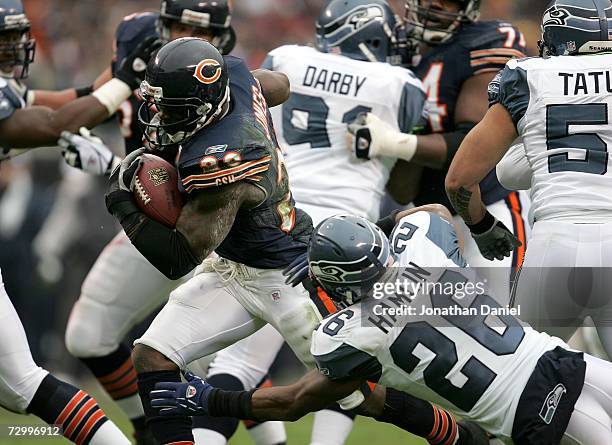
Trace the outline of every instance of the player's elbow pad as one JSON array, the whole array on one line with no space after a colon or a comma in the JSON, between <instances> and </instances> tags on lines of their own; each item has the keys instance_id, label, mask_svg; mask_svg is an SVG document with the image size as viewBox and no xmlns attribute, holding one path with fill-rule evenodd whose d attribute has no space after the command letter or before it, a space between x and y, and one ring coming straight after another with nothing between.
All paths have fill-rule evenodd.
<instances>
[{"instance_id":1,"label":"player's elbow pad","mask_svg":"<svg viewBox=\"0 0 612 445\"><path fill-rule=\"evenodd\" d=\"M168 278L174 280L181 278L193 270L200 262L199 258L193 252L187 240L182 233L174 229L169 228L147 217L141 213L136 213L125 218L121 223L127 235L135 247L148 261Z\"/></svg>"},{"instance_id":2,"label":"player's elbow pad","mask_svg":"<svg viewBox=\"0 0 612 445\"><path fill-rule=\"evenodd\" d=\"M456 125L454 131L442 134L447 146L447 165L451 162L466 136L476 125L476 123L470 122L461 122Z\"/></svg>"}]
</instances>

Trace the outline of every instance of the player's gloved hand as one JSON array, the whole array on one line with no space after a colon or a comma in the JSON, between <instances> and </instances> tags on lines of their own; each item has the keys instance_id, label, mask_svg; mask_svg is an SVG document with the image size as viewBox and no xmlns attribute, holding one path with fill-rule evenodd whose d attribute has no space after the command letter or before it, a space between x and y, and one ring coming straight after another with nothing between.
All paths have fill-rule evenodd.
<instances>
[{"instance_id":1,"label":"player's gloved hand","mask_svg":"<svg viewBox=\"0 0 612 445\"><path fill-rule=\"evenodd\" d=\"M162 42L155 36L150 36L141 42L121 63L119 67L115 72L114 77L124 82L133 90L138 89L144 78L147 65L153 53L157 51L162 46Z\"/></svg>"},{"instance_id":2,"label":"player's gloved hand","mask_svg":"<svg viewBox=\"0 0 612 445\"><path fill-rule=\"evenodd\" d=\"M109 178L109 182L105 200L108 211L120 220L135 209L133 202L133 192L137 175L142 163L141 156L147 149L141 148L127 155L112 172Z\"/></svg>"},{"instance_id":3,"label":"player's gloved hand","mask_svg":"<svg viewBox=\"0 0 612 445\"><path fill-rule=\"evenodd\" d=\"M369 112L367 113L360 113L353 122L349 124L348 129L347 142L349 147L358 159L370 159L383 156L402 159L409 162L413 158L417 148L417 136L403 133L375 115Z\"/></svg>"},{"instance_id":4,"label":"player's gloved hand","mask_svg":"<svg viewBox=\"0 0 612 445\"><path fill-rule=\"evenodd\" d=\"M510 256L513 250L522 245L522 244L510 230L500 221L487 212L482 222L475 225L468 226L477 245L482 255L487 259L491 261L495 259L500 260Z\"/></svg>"},{"instance_id":5,"label":"player's gloved hand","mask_svg":"<svg viewBox=\"0 0 612 445\"><path fill-rule=\"evenodd\" d=\"M187 383L173 382L160 382L156 384L154 390L150 392L151 404L152 407L159 410L160 415L173 416L183 416L208 415L208 398L211 392L214 388L203 379L188 371L183 373Z\"/></svg>"},{"instance_id":6,"label":"player's gloved hand","mask_svg":"<svg viewBox=\"0 0 612 445\"><path fill-rule=\"evenodd\" d=\"M94 175L108 175L121 161L120 157L115 156L99 137L94 136L87 128L81 127L79 131L80 135L73 134L67 131L63 131L57 145L63 148L62 154L67 164L73 167Z\"/></svg>"},{"instance_id":7,"label":"player's gloved hand","mask_svg":"<svg viewBox=\"0 0 612 445\"><path fill-rule=\"evenodd\" d=\"M292 261L283 271L283 275L287 277L285 283L295 287L302 283L309 275L309 271L308 254L304 253Z\"/></svg>"}]
</instances>

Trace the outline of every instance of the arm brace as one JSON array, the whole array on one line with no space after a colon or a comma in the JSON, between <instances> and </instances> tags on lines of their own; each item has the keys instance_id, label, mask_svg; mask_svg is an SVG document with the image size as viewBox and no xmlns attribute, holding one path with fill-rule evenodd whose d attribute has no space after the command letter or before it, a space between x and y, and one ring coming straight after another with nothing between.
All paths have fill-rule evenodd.
<instances>
[{"instance_id":1,"label":"arm brace","mask_svg":"<svg viewBox=\"0 0 612 445\"><path fill-rule=\"evenodd\" d=\"M467 135L476 125L476 123L470 122L461 122L456 125L454 132L443 133L442 135L447 145L447 165L450 165L461 144Z\"/></svg>"},{"instance_id":2,"label":"arm brace","mask_svg":"<svg viewBox=\"0 0 612 445\"><path fill-rule=\"evenodd\" d=\"M181 232L166 226L148 217L135 205L130 194L126 192L116 192L107 197L107 208L119 221L134 246L146 259L169 279L174 280L181 278L191 271L201 262L197 255L193 253L188 241Z\"/></svg>"},{"instance_id":3,"label":"arm brace","mask_svg":"<svg viewBox=\"0 0 612 445\"><path fill-rule=\"evenodd\" d=\"M211 391L208 400L208 411L211 416L220 417L232 417L244 420L258 420L253 417L252 408L252 397L255 389L248 391L229 391L216 388Z\"/></svg>"}]
</instances>

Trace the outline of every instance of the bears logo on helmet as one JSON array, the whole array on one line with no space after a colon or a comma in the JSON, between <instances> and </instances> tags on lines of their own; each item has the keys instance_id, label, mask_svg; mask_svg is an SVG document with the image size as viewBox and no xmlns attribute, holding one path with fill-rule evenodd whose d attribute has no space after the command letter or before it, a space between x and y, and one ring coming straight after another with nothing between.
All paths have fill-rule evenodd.
<instances>
[{"instance_id":1,"label":"bears logo on helmet","mask_svg":"<svg viewBox=\"0 0 612 445\"><path fill-rule=\"evenodd\" d=\"M213 59L205 59L200 62L195 68L194 77L201 82L208 85L217 82L221 77L222 72L222 68L219 62ZM206 71L212 71L206 68L210 68L214 68L212 75L207 75Z\"/></svg>"}]
</instances>

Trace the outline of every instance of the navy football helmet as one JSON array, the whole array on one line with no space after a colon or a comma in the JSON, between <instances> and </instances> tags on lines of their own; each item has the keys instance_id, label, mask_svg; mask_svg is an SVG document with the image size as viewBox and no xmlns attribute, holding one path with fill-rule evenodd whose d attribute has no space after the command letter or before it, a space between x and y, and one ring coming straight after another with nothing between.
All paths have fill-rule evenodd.
<instances>
[{"instance_id":1,"label":"navy football helmet","mask_svg":"<svg viewBox=\"0 0 612 445\"><path fill-rule=\"evenodd\" d=\"M315 229L311 237L308 249L310 276L329 296L332 300L343 305L350 305L359 301L383 275L392 258L389 240L378 226L361 217L340 215L325 219Z\"/></svg>"},{"instance_id":2,"label":"navy football helmet","mask_svg":"<svg viewBox=\"0 0 612 445\"><path fill-rule=\"evenodd\" d=\"M162 47L149 63L140 90L143 101L138 113L140 122L145 126L145 137L153 147L160 148L186 142L198 131L224 115L229 110L230 96L228 72L224 58L215 47L206 40L195 38L182 38L173 41Z\"/></svg>"},{"instance_id":3,"label":"navy football helmet","mask_svg":"<svg viewBox=\"0 0 612 445\"><path fill-rule=\"evenodd\" d=\"M322 10L316 23L317 38L316 45L318 50L322 52L337 53L358 60L374 62L387 62L398 64L409 59L411 55L406 55L406 42L401 39L403 26L400 19L396 16L385 0L331 0Z\"/></svg>"},{"instance_id":4,"label":"navy football helmet","mask_svg":"<svg viewBox=\"0 0 612 445\"><path fill-rule=\"evenodd\" d=\"M223 54L229 54L233 49L236 43L236 35L231 23L231 13L228 0L162 0L161 5L160 18L158 26L160 35L167 43L170 39L170 26L173 22L188 26L204 29L213 33L213 37L211 43Z\"/></svg>"},{"instance_id":5,"label":"navy football helmet","mask_svg":"<svg viewBox=\"0 0 612 445\"><path fill-rule=\"evenodd\" d=\"M461 8L456 12L449 12L439 8L434 5L432 0L406 0L405 11L405 20L408 26L411 30L411 36L415 39L433 45L445 42L455 34L463 23L469 23L478 20L480 13L480 8L481 0L451 0Z\"/></svg>"},{"instance_id":6,"label":"navy football helmet","mask_svg":"<svg viewBox=\"0 0 612 445\"><path fill-rule=\"evenodd\" d=\"M553 0L543 14L542 23L542 39L539 43L541 57L598 53L599 52L612 51L612 2L608 0Z\"/></svg>"},{"instance_id":7,"label":"navy football helmet","mask_svg":"<svg viewBox=\"0 0 612 445\"><path fill-rule=\"evenodd\" d=\"M35 40L31 38L31 25L25 13L21 0L0 0L0 68L1 74L9 77L13 77L15 68L21 66L20 78L27 77L29 69L29 64L33 62L35 51Z\"/></svg>"}]
</instances>

